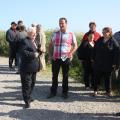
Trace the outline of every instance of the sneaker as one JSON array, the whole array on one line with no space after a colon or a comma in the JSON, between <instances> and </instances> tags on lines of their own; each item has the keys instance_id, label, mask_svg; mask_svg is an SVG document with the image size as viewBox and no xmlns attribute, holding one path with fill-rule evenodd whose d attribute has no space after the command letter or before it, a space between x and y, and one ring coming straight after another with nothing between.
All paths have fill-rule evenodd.
<instances>
[{"instance_id":1,"label":"sneaker","mask_svg":"<svg viewBox=\"0 0 120 120\"><path fill-rule=\"evenodd\" d=\"M56 94L52 94L52 93L46 98L50 99L48 98L52 98L56 96Z\"/></svg>"}]
</instances>

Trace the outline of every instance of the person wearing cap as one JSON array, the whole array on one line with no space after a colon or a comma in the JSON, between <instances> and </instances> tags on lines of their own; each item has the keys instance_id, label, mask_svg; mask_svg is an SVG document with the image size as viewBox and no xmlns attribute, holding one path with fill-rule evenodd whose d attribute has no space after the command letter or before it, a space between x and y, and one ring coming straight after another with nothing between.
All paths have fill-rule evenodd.
<instances>
[{"instance_id":1,"label":"person wearing cap","mask_svg":"<svg viewBox=\"0 0 120 120\"><path fill-rule=\"evenodd\" d=\"M14 58L15 60L15 66L17 66L16 52L17 46L16 48L16 43L18 39L18 31L16 30L17 24L15 22L11 22L11 26L9 30L7 30L6 35L6 40L8 41L9 45L9 68L12 69L13 69L13 64L12 66L13 63Z\"/></svg>"},{"instance_id":2,"label":"person wearing cap","mask_svg":"<svg viewBox=\"0 0 120 120\"><path fill-rule=\"evenodd\" d=\"M46 37L42 27L39 23L36 27L36 41L38 45L39 49L40 53L41 51L40 60L40 69L42 70L46 70L45 56L46 48Z\"/></svg>"},{"instance_id":3,"label":"person wearing cap","mask_svg":"<svg viewBox=\"0 0 120 120\"><path fill-rule=\"evenodd\" d=\"M30 106L30 102L34 101L33 100L32 95L31 95L35 85L36 78L36 74L39 68L39 63L38 59L39 55L37 48L38 50L36 43L35 44L36 31L33 27L29 27L31 28L28 28L27 33L27 37L21 41L20 50L21 48L20 55L21 53L21 57L20 74L22 86L22 91L23 97L25 104L25 108L29 108Z\"/></svg>"}]
</instances>

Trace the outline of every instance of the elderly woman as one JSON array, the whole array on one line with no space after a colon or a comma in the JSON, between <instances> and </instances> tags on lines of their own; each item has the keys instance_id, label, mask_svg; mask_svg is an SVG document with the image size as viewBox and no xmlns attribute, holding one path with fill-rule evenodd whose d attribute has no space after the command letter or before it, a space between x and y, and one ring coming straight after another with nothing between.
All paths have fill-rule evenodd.
<instances>
[{"instance_id":1,"label":"elderly woman","mask_svg":"<svg viewBox=\"0 0 120 120\"><path fill-rule=\"evenodd\" d=\"M36 31L33 27L29 27L27 32L27 36L26 38L22 40L21 45L21 59L20 74L22 85L22 91L23 97L25 104L25 108L29 108L30 106L30 102L34 101L33 100L31 96L32 91L34 87L36 79L36 74L38 70L39 65L38 58L39 55L37 51L37 45L35 43Z\"/></svg>"},{"instance_id":2,"label":"elderly woman","mask_svg":"<svg viewBox=\"0 0 120 120\"><path fill-rule=\"evenodd\" d=\"M110 80L112 70L116 68L118 66L119 60L119 46L117 42L118 41L114 41L116 40L112 38L112 29L108 27L103 28L103 32L102 30L103 35L96 43L94 49L94 56L93 54L94 60L94 95L97 95L98 94L97 90L98 92L98 84L100 80L103 76L104 79L104 83L106 92L106 95L111 96L111 78Z\"/></svg>"},{"instance_id":3,"label":"elderly woman","mask_svg":"<svg viewBox=\"0 0 120 120\"><path fill-rule=\"evenodd\" d=\"M42 70L46 70L45 56L46 48L46 37L42 27L39 23L36 27L36 41L38 45L39 49L40 53L41 51L40 60L40 67L41 65L40 69Z\"/></svg>"}]
</instances>

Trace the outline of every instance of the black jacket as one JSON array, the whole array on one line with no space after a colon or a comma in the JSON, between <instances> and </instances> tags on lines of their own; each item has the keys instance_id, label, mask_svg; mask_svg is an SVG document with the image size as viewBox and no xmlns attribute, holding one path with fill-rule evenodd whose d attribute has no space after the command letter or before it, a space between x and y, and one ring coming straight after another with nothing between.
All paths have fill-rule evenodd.
<instances>
[{"instance_id":1,"label":"black jacket","mask_svg":"<svg viewBox=\"0 0 120 120\"><path fill-rule=\"evenodd\" d=\"M114 65L118 66L119 62L119 44L115 40L111 38L107 41L105 42L103 37L101 37L96 43L94 49L93 60L94 58L94 68L95 70L99 70L105 72L111 72L113 68L112 66Z\"/></svg>"},{"instance_id":2,"label":"black jacket","mask_svg":"<svg viewBox=\"0 0 120 120\"><path fill-rule=\"evenodd\" d=\"M39 68L39 63L38 58L35 57L34 53L38 51L37 50L33 43L32 42L29 38L26 38L21 41L20 45L21 53L20 51L21 55L21 61L20 70L22 73L31 72L37 72Z\"/></svg>"},{"instance_id":3,"label":"black jacket","mask_svg":"<svg viewBox=\"0 0 120 120\"><path fill-rule=\"evenodd\" d=\"M93 54L92 56L93 53L93 49L95 48L90 45L88 40L86 40L82 41L82 42L78 48L77 53L78 57L80 60L91 61L92 59Z\"/></svg>"},{"instance_id":4,"label":"black jacket","mask_svg":"<svg viewBox=\"0 0 120 120\"><path fill-rule=\"evenodd\" d=\"M11 29L13 28L10 28L6 33L6 39L9 43L10 46L14 48L16 47L16 42L17 42L19 38L18 39L18 34L19 32L15 30L15 31Z\"/></svg>"}]
</instances>

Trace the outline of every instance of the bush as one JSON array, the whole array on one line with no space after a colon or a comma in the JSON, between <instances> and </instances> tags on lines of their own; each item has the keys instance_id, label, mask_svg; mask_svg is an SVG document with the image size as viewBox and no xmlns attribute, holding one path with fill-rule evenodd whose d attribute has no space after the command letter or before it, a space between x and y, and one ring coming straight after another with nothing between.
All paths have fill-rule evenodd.
<instances>
[{"instance_id":1,"label":"bush","mask_svg":"<svg viewBox=\"0 0 120 120\"><path fill-rule=\"evenodd\" d=\"M6 40L5 35L6 35L5 31L0 31L0 55L3 56L8 56L8 42Z\"/></svg>"},{"instance_id":2,"label":"bush","mask_svg":"<svg viewBox=\"0 0 120 120\"><path fill-rule=\"evenodd\" d=\"M80 82L83 82L83 78L82 80L83 75L82 66L80 62L77 57L76 53L75 53L72 61L71 62L70 71L69 73L70 77L71 77ZM8 56L8 42L6 40L5 35L5 31L0 31L0 44L1 42L0 47L0 55L3 56ZM50 41L51 36L53 32L53 30L47 30L46 32L45 30L46 38L46 43L47 41L46 48L46 62L48 59L48 44ZM77 43L78 41L78 45L79 47L82 37L82 33L76 33ZM114 82L113 89L118 91L118 88L120 88L120 82L119 80L116 82Z\"/></svg>"},{"instance_id":3,"label":"bush","mask_svg":"<svg viewBox=\"0 0 120 120\"><path fill-rule=\"evenodd\" d=\"M46 38L46 54L45 57L47 63L48 60L48 46L53 32L53 30L47 30L46 32L45 30Z\"/></svg>"},{"instance_id":4,"label":"bush","mask_svg":"<svg viewBox=\"0 0 120 120\"><path fill-rule=\"evenodd\" d=\"M73 60L71 62L70 75L71 77L80 82L83 82L82 76L83 76L82 66L79 59L77 58L77 54L75 53L73 57ZM76 37L78 45L79 47L82 37L82 33L76 33Z\"/></svg>"}]
</instances>

